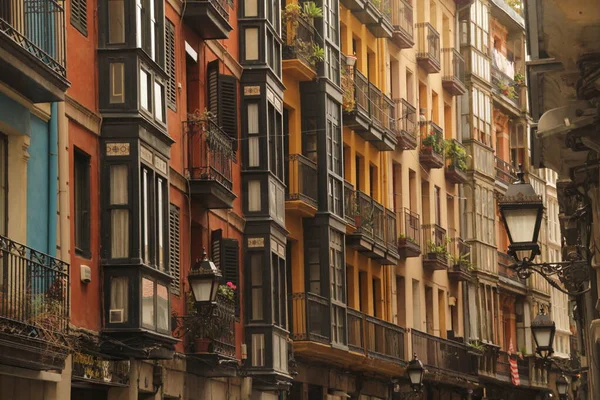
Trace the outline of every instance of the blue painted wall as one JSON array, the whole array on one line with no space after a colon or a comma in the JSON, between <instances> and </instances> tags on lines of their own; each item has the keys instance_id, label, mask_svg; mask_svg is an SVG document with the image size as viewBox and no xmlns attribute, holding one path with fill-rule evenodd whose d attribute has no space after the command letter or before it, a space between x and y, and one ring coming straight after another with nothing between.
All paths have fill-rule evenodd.
<instances>
[{"instance_id":1,"label":"blue painted wall","mask_svg":"<svg viewBox=\"0 0 600 400\"><path fill-rule=\"evenodd\" d=\"M49 137L48 124L31 115L30 118L31 128L30 137L31 135L30 146L28 150L30 157L28 162L27 175L27 245L39 251L48 253L49 197L48 198L49 178L48 168L49 164Z\"/></svg>"}]
</instances>

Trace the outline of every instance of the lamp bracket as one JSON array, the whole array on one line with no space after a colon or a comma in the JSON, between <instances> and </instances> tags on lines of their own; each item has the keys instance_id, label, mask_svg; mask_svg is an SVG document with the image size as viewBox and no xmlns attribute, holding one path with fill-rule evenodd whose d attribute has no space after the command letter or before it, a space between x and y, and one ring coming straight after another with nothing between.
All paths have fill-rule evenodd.
<instances>
[{"instance_id":1,"label":"lamp bracket","mask_svg":"<svg viewBox=\"0 0 600 400\"><path fill-rule=\"evenodd\" d=\"M542 276L550 285L563 293L572 296L578 296L583 294L590 290L589 288L581 289L582 285L589 280L589 266L586 260L556 262L554 263L535 263L526 258L510 266L516 273L519 278L527 279L535 272ZM565 286L566 290L564 289L551 277L556 275Z\"/></svg>"}]
</instances>

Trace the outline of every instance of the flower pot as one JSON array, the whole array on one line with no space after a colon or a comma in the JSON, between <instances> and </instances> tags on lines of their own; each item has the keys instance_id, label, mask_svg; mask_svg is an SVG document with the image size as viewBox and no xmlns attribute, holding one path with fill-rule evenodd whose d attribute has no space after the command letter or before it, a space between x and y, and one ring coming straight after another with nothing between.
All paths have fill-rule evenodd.
<instances>
[{"instance_id":1,"label":"flower pot","mask_svg":"<svg viewBox=\"0 0 600 400\"><path fill-rule=\"evenodd\" d=\"M211 339L205 338L195 338L194 341L194 349L195 353L207 353L210 351L210 347L212 342Z\"/></svg>"}]
</instances>

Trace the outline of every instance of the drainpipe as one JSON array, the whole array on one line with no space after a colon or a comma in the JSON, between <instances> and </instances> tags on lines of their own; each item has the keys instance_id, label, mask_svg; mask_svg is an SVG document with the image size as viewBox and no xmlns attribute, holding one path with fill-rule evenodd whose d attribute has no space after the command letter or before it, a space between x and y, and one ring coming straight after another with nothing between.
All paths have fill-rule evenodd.
<instances>
[{"instance_id":1,"label":"drainpipe","mask_svg":"<svg viewBox=\"0 0 600 400\"><path fill-rule=\"evenodd\" d=\"M69 216L70 212L69 193L69 179L70 175L69 166L69 160L68 125L68 121L66 116L65 105L63 102L58 103L58 150L59 190L58 195L60 222L60 235L59 239L60 247L60 259L70 264L70 221Z\"/></svg>"},{"instance_id":2,"label":"drainpipe","mask_svg":"<svg viewBox=\"0 0 600 400\"><path fill-rule=\"evenodd\" d=\"M55 101L51 106L51 117L49 123L49 147L48 170L48 177L49 181L48 190L48 238L47 253L51 256L56 256L57 238L56 239L57 227L57 196L58 190L57 186L58 174L58 164L57 160L58 152L58 105Z\"/></svg>"}]
</instances>

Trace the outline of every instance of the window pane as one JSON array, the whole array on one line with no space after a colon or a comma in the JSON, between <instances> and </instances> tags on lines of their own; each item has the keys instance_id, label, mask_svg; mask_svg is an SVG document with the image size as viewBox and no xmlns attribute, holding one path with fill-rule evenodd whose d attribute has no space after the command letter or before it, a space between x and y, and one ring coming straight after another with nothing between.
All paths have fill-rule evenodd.
<instances>
[{"instance_id":1,"label":"window pane","mask_svg":"<svg viewBox=\"0 0 600 400\"><path fill-rule=\"evenodd\" d=\"M164 86L157 82L155 82L154 87L154 96L155 118L163 122L165 121L164 114Z\"/></svg>"},{"instance_id":2,"label":"window pane","mask_svg":"<svg viewBox=\"0 0 600 400\"><path fill-rule=\"evenodd\" d=\"M124 205L128 204L128 169L126 165L110 165L110 205Z\"/></svg>"},{"instance_id":3,"label":"window pane","mask_svg":"<svg viewBox=\"0 0 600 400\"><path fill-rule=\"evenodd\" d=\"M157 328L161 330L169 330L169 317L170 319L169 310L169 300L167 287L161 284L157 284Z\"/></svg>"},{"instance_id":4,"label":"window pane","mask_svg":"<svg viewBox=\"0 0 600 400\"><path fill-rule=\"evenodd\" d=\"M149 184L148 183L148 169L142 169L142 212L142 225L143 229L142 236L142 258L146 264L150 264L149 233L149 204L150 202L148 188Z\"/></svg>"},{"instance_id":5,"label":"window pane","mask_svg":"<svg viewBox=\"0 0 600 400\"><path fill-rule=\"evenodd\" d=\"M248 17L254 17L258 16L258 1L256 0L245 0L245 16Z\"/></svg>"},{"instance_id":6,"label":"window pane","mask_svg":"<svg viewBox=\"0 0 600 400\"><path fill-rule=\"evenodd\" d=\"M154 290L154 281L144 278L142 280L142 324L149 327L154 328L155 326L155 320L154 297L155 297Z\"/></svg>"},{"instance_id":7,"label":"window pane","mask_svg":"<svg viewBox=\"0 0 600 400\"><path fill-rule=\"evenodd\" d=\"M261 211L261 195L260 191L261 187L260 181L255 180L248 182L248 211Z\"/></svg>"},{"instance_id":8,"label":"window pane","mask_svg":"<svg viewBox=\"0 0 600 400\"><path fill-rule=\"evenodd\" d=\"M129 248L129 210L125 209L113 209L111 212L111 258L127 258L129 254L128 252Z\"/></svg>"},{"instance_id":9,"label":"window pane","mask_svg":"<svg viewBox=\"0 0 600 400\"><path fill-rule=\"evenodd\" d=\"M142 0L136 0L136 44L138 48L142 48Z\"/></svg>"},{"instance_id":10,"label":"window pane","mask_svg":"<svg viewBox=\"0 0 600 400\"><path fill-rule=\"evenodd\" d=\"M164 252L165 246L164 223L164 207L163 198L164 182L162 178L158 178L157 183L157 231L158 243L158 260L157 264L160 270L165 270L165 256Z\"/></svg>"},{"instance_id":11,"label":"window pane","mask_svg":"<svg viewBox=\"0 0 600 400\"><path fill-rule=\"evenodd\" d=\"M262 256L259 254L252 254L250 263L251 271L251 299L252 303L251 308L251 320L260 320L264 319L263 311L264 307L263 300L263 290L262 283L263 285L262 272L262 262L261 264Z\"/></svg>"},{"instance_id":12,"label":"window pane","mask_svg":"<svg viewBox=\"0 0 600 400\"><path fill-rule=\"evenodd\" d=\"M264 349L265 345L264 340L264 334L252 334L252 367L259 367L264 366L265 362L264 357Z\"/></svg>"},{"instance_id":13,"label":"window pane","mask_svg":"<svg viewBox=\"0 0 600 400\"><path fill-rule=\"evenodd\" d=\"M143 68L140 72L140 106L147 111L150 111L149 105L151 85L149 72L148 74Z\"/></svg>"},{"instance_id":14,"label":"window pane","mask_svg":"<svg viewBox=\"0 0 600 400\"><path fill-rule=\"evenodd\" d=\"M128 321L128 278L124 277L112 277L110 280L110 300L109 323L123 323Z\"/></svg>"},{"instance_id":15,"label":"window pane","mask_svg":"<svg viewBox=\"0 0 600 400\"><path fill-rule=\"evenodd\" d=\"M125 43L125 23L124 0L109 0L108 9L109 35L109 43Z\"/></svg>"},{"instance_id":16,"label":"window pane","mask_svg":"<svg viewBox=\"0 0 600 400\"><path fill-rule=\"evenodd\" d=\"M111 63L110 66L110 96L109 100L110 104L115 104L124 103L125 99L124 86L124 63Z\"/></svg>"},{"instance_id":17,"label":"window pane","mask_svg":"<svg viewBox=\"0 0 600 400\"><path fill-rule=\"evenodd\" d=\"M259 60L259 28L247 28L245 31L245 56L246 60Z\"/></svg>"}]
</instances>

